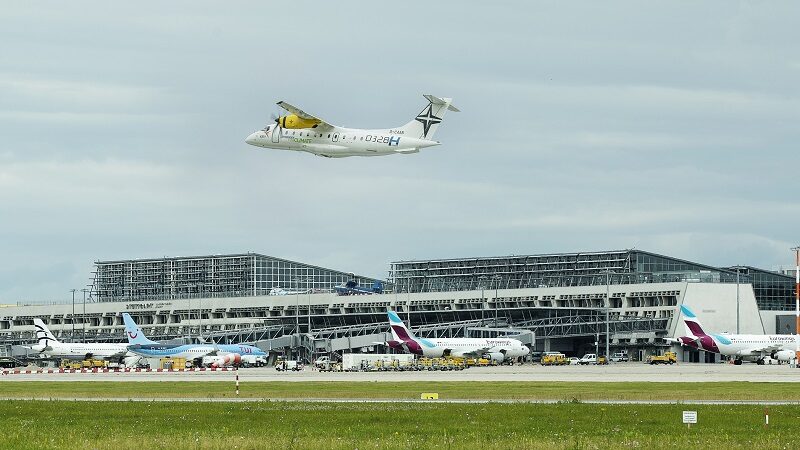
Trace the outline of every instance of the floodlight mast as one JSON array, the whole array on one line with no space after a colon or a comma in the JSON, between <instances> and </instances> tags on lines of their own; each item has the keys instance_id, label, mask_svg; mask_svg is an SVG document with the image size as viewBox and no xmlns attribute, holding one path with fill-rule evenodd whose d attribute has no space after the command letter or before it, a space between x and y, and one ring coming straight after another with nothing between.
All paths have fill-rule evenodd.
<instances>
[{"instance_id":1,"label":"floodlight mast","mask_svg":"<svg viewBox=\"0 0 800 450\"><path fill-rule=\"evenodd\" d=\"M795 364L797 364L800 359L800 245L791 249L795 252L796 262L796 279L795 294L796 300L795 304L796 308L795 312L796 314L795 343Z\"/></svg>"}]
</instances>

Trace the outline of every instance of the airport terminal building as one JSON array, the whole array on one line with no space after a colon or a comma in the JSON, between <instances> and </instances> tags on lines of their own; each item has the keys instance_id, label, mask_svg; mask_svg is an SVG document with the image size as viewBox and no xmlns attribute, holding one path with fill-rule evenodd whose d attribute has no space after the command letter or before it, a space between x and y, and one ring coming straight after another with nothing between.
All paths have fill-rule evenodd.
<instances>
[{"instance_id":1,"label":"airport terminal building","mask_svg":"<svg viewBox=\"0 0 800 450\"><path fill-rule=\"evenodd\" d=\"M363 351L388 352L387 348L374 343L388 340L386 309L396 310L421 337L492 336L516 336L537 351L558 350L577 355L594 350L596 340L604 344L607 334L613 351L627 351L635 360L671 348L664 338L684 334L678 311L681 304L691 305L707 328L716 332L767 333L792 333L795 279L788 275L747 266L715 267L639 250L406 261L391 262L385 291L361 295L340 295L332 288L349 280L366 287L380 280L254 253L242 254L97 262L85 314L82 304L43 305L22 305L0 308L0 352L21 352L19 345L33 342L32 319L39 316L63 340L123 341L122 312L129 312L152 337L160 340L198 338L220 342L246 342L255 344L274 355L285 354L310 359L324 355ZM714 355L674 348L685 361L714 361Z\"/></svg>"}]
</instances>

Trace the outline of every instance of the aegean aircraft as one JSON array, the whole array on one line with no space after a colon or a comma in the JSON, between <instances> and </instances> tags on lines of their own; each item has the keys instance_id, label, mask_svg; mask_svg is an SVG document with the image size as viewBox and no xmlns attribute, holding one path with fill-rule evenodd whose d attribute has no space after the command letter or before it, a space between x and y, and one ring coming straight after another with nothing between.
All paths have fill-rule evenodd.
<instances>
[{"instance_id":1,"label":"aegean aircraft","mask_svg":"<svg viewBox=\"0 0 800 450\"><path fill-rule=\"evenodd\" d=\"M439 141L433 140L433 136L442 120L446 111L460 111L451 104L452 99L438 97L431 95L424 95L429 104L412 120L401 127L382 129L362 129L346 128L334 125L314 115L308 113L284 101L276 103L290 114L274 118L275 123L251 134L245 140L246 144L273 149L306 152L324 157L335 158L354 156L376 156L417 153L424 148L440 145Z\"/></svg>"},{"instance_id":2,"label":"aegean aircraft","mask_svg":"<svg viewBox=\"0 0 800 450\"><path fill-rule=\"evenodd\" d=\"M71 343L59 342L40 318L34 318L33 321L37 339L37 344L30 347L33 350L38 352L42 356L53 358L79 360L91 358L119 362L124 362L127 366L132 364L140 358L128 352L127 345L120 343Z\"/></svg>"}]
</instances>

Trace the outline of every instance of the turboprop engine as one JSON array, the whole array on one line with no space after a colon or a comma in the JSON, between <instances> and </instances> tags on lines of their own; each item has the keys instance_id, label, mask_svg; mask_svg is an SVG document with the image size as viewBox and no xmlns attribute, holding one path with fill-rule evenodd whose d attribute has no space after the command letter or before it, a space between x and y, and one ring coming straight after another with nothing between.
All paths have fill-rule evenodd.
<instances>
[{"instance_id":1,"label":"turboprop engine","mask_svg":"<svg viewBox=\"0 0 800 450\"><path fill-rule=\"evenodd\" d=\"M209 367L215 368L228 366L235 365L239 365L241 362L241 355L237 353L230 353L225 355L211 356L207 356L203 357L203 365Z\"/></svg>"},{"instance_id":2,"label":"turboprop engine","mask_svg":"<svg viewBox=\"0 0 800 450\"><path fill-rule=\"evenodd\" d=\"M287 129L294 129L315 128L321 121L314 119L305 119L293 114L288 115L282 116L275 120L278 125L282 128Z\"/></svg>"},{"instance_id":3,"label":"turboprop engine","mask_svg":"<svg viewBox=\"0 0 800 450\"><path fill-rule=\"evenodd\" d=\"M505 359L505 354L504 354L500 352L490 352L492 353L487 353L483 356L486 357L491 361L494 362L502 363Z\"/></svg>"},{"instance_id":4,"label":"turboprop engine","mask_svg":"<svg viewBox=\"0 0 800 450\"><path fill-rule=\"evenodd\" d=\"M782 362L789 362L795 358L795 352L791 350L783 350L779 351L771 353L771 358L775 359Z\"/></svg>"}]
</instances>

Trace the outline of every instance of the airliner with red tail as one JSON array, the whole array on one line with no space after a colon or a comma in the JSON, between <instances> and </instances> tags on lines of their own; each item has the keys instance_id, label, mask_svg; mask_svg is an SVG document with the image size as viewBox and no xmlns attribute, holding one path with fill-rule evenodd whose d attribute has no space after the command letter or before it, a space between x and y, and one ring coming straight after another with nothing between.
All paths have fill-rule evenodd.
<instances>
[{"instance_id":1,"label":"airliner with red tail","mask_svg":"<svg viewBox=\"0 0 800 450\"><path fill-rule=\"evenodd\" d=\"M681 311L683 315L686 331L686 335L668 341L678 343L684 346L704 351L733 357L736 365L741 364L743 360L754 360L759 365L764 364L766 356L784 362L795 360L795 351L797 347L796 335L755 335L733 334L709 334L705 332L696 315L688 306L681 305Z\"/></svg>"},{"instance_id":2,"label":"airliner with red tail","mask_svg":"<svg viewBox=\"0 0 800 450\"><path fill-rule=\"evenodd\" d=\"M497 362L502 362L506 360L524 356L530 353L530 349L517 339L507 338L448 338L426 339L415 336L406 326L395 312L388 311L389 322L393 340L386 342L390 347L394 349L426 357L486 357Z\"/></svg>"}]
</instances>

